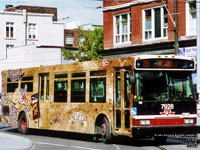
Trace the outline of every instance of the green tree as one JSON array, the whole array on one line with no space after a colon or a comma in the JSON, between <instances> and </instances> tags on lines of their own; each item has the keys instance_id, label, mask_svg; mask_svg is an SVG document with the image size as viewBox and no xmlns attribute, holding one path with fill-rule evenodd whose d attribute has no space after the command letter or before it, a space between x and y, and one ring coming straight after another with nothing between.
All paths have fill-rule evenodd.
<instances>
[{"instance_id":1,"label":"green tree","mask_svg":"<svg viewBox=\"0 0 200 150\"><path fill-rule=\"evenodd\" d=\"M64 59L69 60L73 59L74 60L78 60L79 62L86 61L97 60L102 59L102 56L97 53L97 51L102 51L103 49L103 28L97 27L99 28L95 28L92 32L92 30L88 30L88 32L86 32L82 29L79 26L78 32L78 36L80 37L84 37L84 41L82 42L81 43L80 38L76 44L75 42L75 45L78 49L78 51L72 51L68 49L62 48Z\"/></svg>"}]
</instances>

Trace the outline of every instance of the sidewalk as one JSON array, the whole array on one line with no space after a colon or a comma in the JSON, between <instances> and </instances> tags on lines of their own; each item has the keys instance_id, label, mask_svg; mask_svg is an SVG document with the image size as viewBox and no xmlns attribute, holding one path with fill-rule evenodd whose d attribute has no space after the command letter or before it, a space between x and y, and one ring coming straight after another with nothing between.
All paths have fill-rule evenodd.
<instances>
[{"instance_id":1,"label":"sidewalk","mask_svg":"<svg viewBox=\"0 0 200 150\"><path fill-rule=\"evenodd\" d=\"M28 139L20 136L10 135L12 134L3 133L1 130L2 128L2 130L8 127L9 129L9 126L5 125L0 122L0 146L0 150L30 150L32 146L32 142Z\"/></svg>"}]
</instances>

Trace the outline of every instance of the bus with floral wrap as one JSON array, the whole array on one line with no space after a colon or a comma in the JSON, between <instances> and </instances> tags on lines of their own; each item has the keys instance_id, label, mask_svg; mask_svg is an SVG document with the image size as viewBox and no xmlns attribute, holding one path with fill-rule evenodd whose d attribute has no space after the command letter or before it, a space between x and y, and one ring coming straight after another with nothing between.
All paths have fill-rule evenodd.
<instances>
[{"instance_id":1,"label":"bus with floral wrap","mask_svg":"<svg viewBox=\"0 0 200 150\"><path fill-rule=\"evenodd\" d=\"M195 59L171 55L142 55L132 57L107 59L98 61L82 62L49 66L44 66L29 68L22 68L2 71L2 90L1 94L2 108L2 113L1 118L2 122L9 125L18 127L21 133L26 134L30 128L35 129L43 129L59 131L66 131L78 133L93 134L96 139L102 139L105 143L109 143L114 135L122 135L136 138L155 136L154 140L165 141L168 134L183 133L196 133L197 124L197 117L196 102L191 75L195 68ZM163 136L156 136L158 134Z\"/></svg>"}]
</instances>

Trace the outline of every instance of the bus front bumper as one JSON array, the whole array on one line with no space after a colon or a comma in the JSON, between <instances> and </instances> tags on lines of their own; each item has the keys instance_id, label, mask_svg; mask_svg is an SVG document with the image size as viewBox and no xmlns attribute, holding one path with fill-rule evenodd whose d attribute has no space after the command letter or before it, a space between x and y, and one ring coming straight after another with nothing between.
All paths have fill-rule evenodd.
<instances>
[{"instance_id":1,"label":"bus front bumper","mask_svg":"<svg viewBox=\"0 0 200 150\"><path fill-rule=\"evenodd\" d=\"M154 136L158 135L163 136L161 135L166 136L170 136L170 135L174 136L176 134L193 134L200 133L200 126L192 125L187 125L181 126L182 125L178 126L161 126L151 127L153 126L146 127L148 126L142 127L132 127L132 136L135 137L141 137Z\"/></svg>"}]
</instances>

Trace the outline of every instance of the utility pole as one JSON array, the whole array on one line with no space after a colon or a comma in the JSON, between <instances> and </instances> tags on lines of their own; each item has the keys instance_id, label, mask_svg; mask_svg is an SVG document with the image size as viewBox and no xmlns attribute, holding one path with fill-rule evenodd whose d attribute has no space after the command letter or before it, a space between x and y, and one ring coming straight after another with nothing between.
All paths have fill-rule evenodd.
<instances>
[{"instance_id":1,"label":"utility pole","mask_svg":"<svg viewBox=\"0 0 200 150\"><path fill-rule=\"evenodd\" d=\"M177 0L174 0L174 14L175 24L174 29L175 43L175 55L179 54L178 53L179 48L178 35L178 5Z\"/></svg>"}]
</instances>

